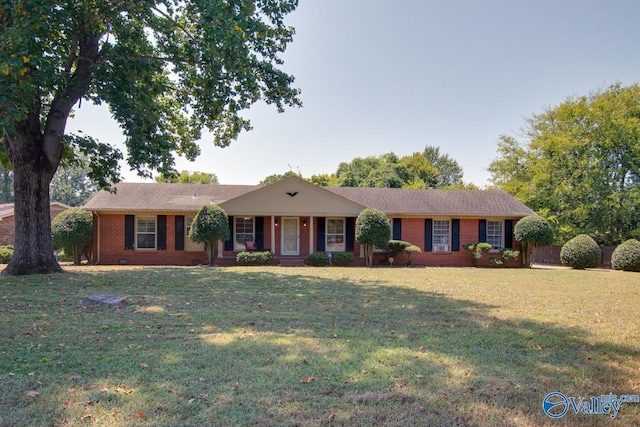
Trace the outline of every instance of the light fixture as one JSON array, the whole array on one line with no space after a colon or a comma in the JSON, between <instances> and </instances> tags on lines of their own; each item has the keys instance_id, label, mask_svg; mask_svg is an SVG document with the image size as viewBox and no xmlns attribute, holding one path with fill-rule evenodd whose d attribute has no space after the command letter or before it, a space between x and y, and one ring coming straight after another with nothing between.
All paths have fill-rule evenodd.
<instances>
[{"instance_id":1,"label":"light fixture","mask_svg":"<svg viewBox=\"0 0 640 427\"><path fill-rule=\"evenodd\" d=\"M307 227L307 221L305 218L303 221L303 227Z\"/></svg>"},{"instance_id":2,"label":"light fixture","mask_svg":"<svg viewBox=\"0 0 640 427\"><path fill-rule=\"evenodd\" d=\"M279 223L277 219L276 219L274 223L274 226L277 227L278 227Z\"/></svg>"}]
</instances>

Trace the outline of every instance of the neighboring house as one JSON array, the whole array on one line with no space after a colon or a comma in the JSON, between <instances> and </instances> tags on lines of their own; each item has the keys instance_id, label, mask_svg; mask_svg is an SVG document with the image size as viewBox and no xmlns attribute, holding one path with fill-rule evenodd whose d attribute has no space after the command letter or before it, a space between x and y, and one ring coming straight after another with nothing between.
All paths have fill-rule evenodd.
<instances>
[{"instance_id":1,"label":"neighboring house","mask_svg":"<svg viewBox=\"0 0 640 427\"><path fill-rule=\"evenodd\" d=\"M267 186L145 183L120 183L115 193L101 191L83 207L94 214L94 236L93 259L100 264L185 265L205 263L206 257L203 245L191 242L188 237L191 221L202 206L211 202L219 205L229 216L231 239L219 243L218 265L234 265L238 252L245 250L246 239L253 239L260 250L272 251L281 265L299 263L310 254L316 252L354 252L357 265L365 265L364 255L355 239L355 223L358 215L364 208L374 208L385 212L391 223L392 239L408 241L422 249L422 253L411 255L413 265L470 266L469 254L463 249L463 244L484 241L491 243L495 249L520 247L513 239L513 226L520 218L535 213L503 190L430 190L374 188L318 187L296 177L290 177ZM379 262L385 258L381 252L374 262Z\"/></svg>"},{"instance_id":2,"label":"neighboring house","mask_svg":"<svg viewBox=\"0 0 640 427\"><path fill-rule=\"evenodd\" d=\"M9 245L13 245L15 241L15 228L14 207L14 203L5 203L0 205L0 246ZM72 208L69 206L59 202L50 202L50 216L52 221L60 212Z\"/></svg>"}]
</instances>

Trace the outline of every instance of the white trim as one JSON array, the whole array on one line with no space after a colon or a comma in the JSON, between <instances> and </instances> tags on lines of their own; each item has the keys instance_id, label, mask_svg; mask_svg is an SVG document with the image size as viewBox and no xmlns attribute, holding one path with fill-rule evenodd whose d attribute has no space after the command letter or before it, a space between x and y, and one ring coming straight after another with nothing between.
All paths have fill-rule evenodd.
<instances>
[{"instance_id":1,"label":"white trim","mask_svg":"<svg viewBox=\"0 0 640 427\"><path fill-rule=\"evenodd\" d=\"M281 217L281 225L280 223L281 231L281 246L280 251L281 255L286 256L298 256L300 253L300 217ZM285 228L284 224L286 220L291 220L295 221L296 243L296 251L288 251L290 252L285 251Z\"/></svg>"},{"instance_id":2,"label":"white trim","mask_svg":"<svg viewBox=\"0 0 640 427\"><path fill-rule=\"evenodd\" d=\"M135 225L134 229L135 243L135 250L146 251L153 251L157 250L158 243L157 239L158 235L158 229L157 231L158 225L157 216L135 216ZM154 240L154 246L150 248L143 248L139 247L138 236L140 234L138 230L138 220L152 220L154 223L154 232L153 230ZM153 234L149 232L140 232L143 234L148 235Z\"/></svg>"}]
</instances>

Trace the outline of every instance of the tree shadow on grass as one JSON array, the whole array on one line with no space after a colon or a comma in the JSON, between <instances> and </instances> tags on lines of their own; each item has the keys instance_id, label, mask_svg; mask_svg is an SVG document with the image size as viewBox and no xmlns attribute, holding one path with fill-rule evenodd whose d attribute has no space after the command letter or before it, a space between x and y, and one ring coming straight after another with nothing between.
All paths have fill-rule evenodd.
<instances>
[{"instance_id":1,"label":"tree shadow on grass","mask_svg":"<svg viewBox=\"0 0 640 427\"><path fill-rule=\"evenodd\" d=\"M217 269L213 274L199 270L158 268L129 274L97 273L78 293L128 293L132 304L117 311L99 308L68 308L70 320L85 323L64 345L86 348L90 361L71 356L60 363L58 374L69 380L42 392L61 396L56 423L80 418L80 413L90 413L94 422L111 418L121 423L134 421L151 425L492 425L605 425L612 422L608 415L569 414L555 421L541 411L544 395L557 390L568 396L599 396L603 394L630 394L638 375L624 364L640 356L632 347L595 343L587 330L522 319L504 320L491 315L494 306L372 281L317 278L310 275L281 275L271 271ZM616 425L634 425L640 420L640 404L624 404L616 418ZM82 378L80 387L68 379L75 371ZM179 279L185 285L163 283ZM37 404L24 413L37 411Z\"/></svg>"}]
</instances>

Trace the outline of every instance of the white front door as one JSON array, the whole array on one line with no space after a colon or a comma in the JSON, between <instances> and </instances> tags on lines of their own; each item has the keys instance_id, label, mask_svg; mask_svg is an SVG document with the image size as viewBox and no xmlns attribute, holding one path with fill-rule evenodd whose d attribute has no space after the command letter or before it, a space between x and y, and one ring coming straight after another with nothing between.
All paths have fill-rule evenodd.
<instances>
[{"instance_id":1,"label":"white front door","mask_svg":"<svg viewBox=\"0 0 640 427\"><path fill-rule=\"evenodd\" d=\"M299 255L299 218L282 218L282 246L281 255Z\"/></svg>"}]
</instances>

